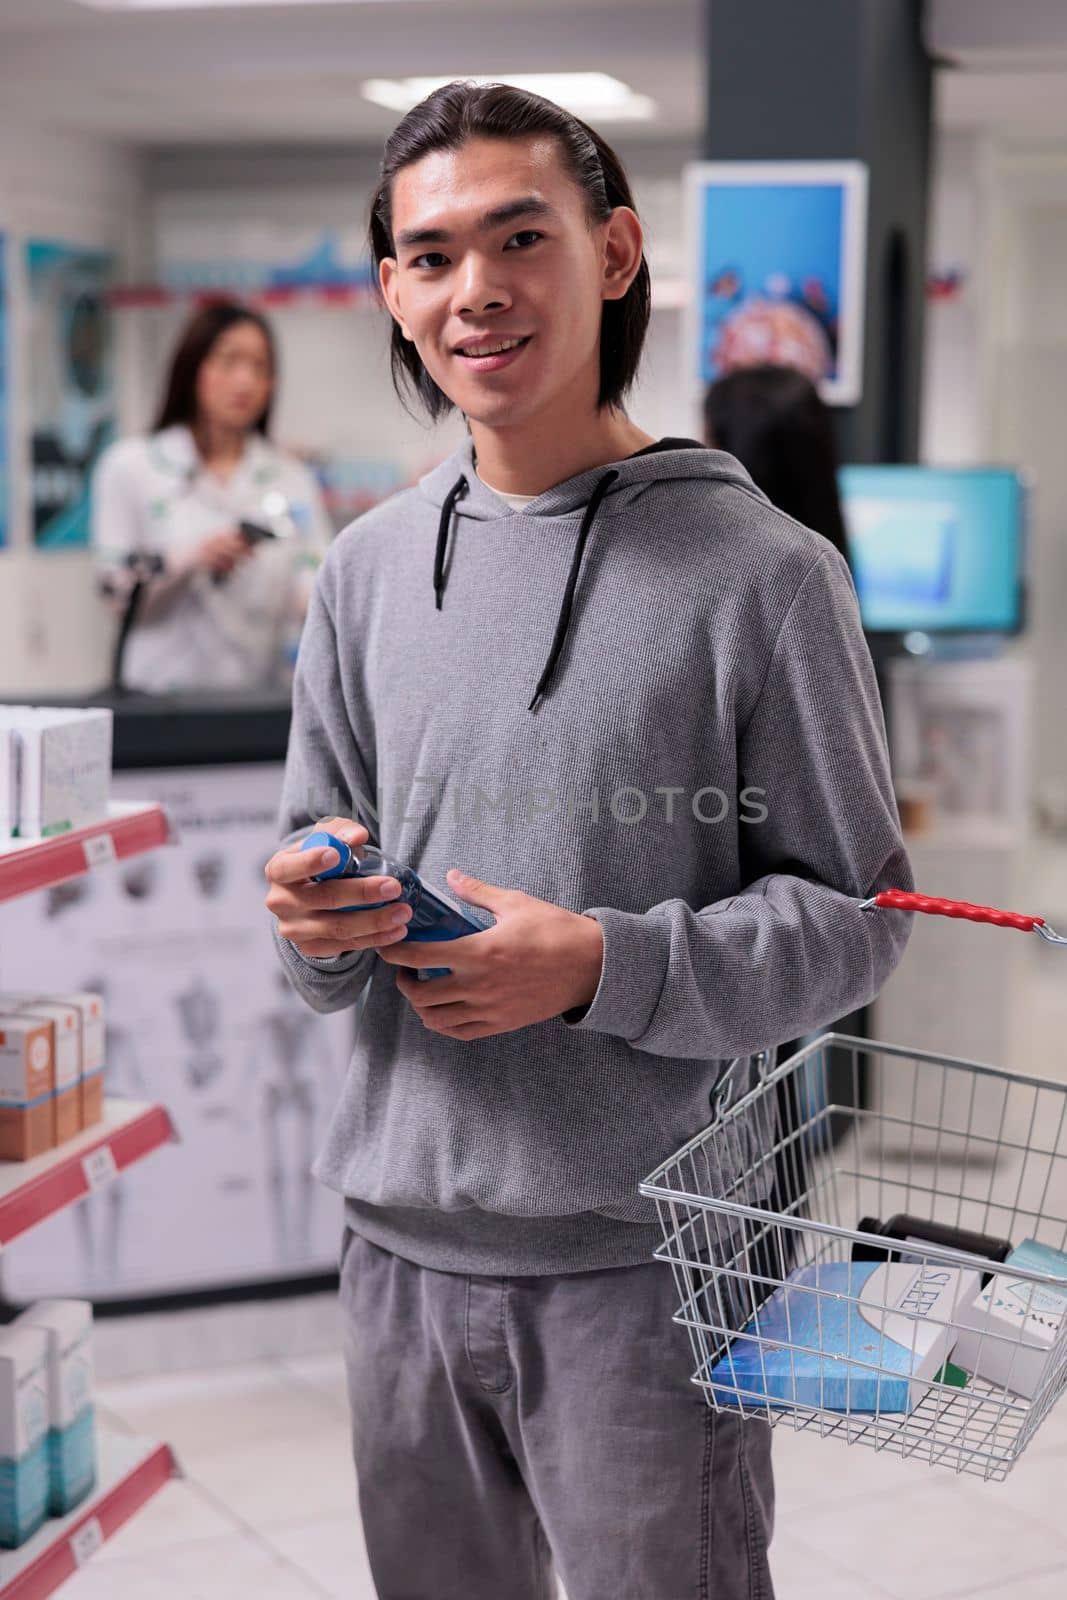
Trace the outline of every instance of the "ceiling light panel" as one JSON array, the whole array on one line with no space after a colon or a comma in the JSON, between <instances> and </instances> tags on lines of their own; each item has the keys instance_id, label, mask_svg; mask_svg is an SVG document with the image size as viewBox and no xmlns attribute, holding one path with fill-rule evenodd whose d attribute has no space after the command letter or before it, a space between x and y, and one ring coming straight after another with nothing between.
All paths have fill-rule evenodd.
<instances>
[{"instance_id":1,"label":"ceiling light panel","mask_svg":"<svg viewBox=\"0 0 1067 1600\"><path fill-rule=\"evenodd\" d=\"M506 73L472 76L464 80L482 84L501 82L543 96L577 115L601 121L619 121L650 120L656 113L656 103L610 75L598 72L573 72L516 74ZM362 93L366 98L393 111L405 113L435 90L454 80L457 75L450 77L416 77L401 79L371 79L362 84Z\"/></svg>"}]
</instances>

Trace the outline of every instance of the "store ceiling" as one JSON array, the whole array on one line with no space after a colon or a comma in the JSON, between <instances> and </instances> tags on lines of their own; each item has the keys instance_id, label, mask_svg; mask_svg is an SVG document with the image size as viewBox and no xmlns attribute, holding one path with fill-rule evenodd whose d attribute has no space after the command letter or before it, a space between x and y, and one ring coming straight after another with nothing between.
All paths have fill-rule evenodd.
<instances>
[{"instance_id":1,"label":"store ceiling","mask_svg":"<svg viewBox=\"0 0 1067 1600\"><path fill-rule=\"evenodd\" d=\"M658 103L656 123L634 123L642 139L693 137L702 124L701 0L373 0L363 3L126 14L96 12L70 0L0 0L0 99L6 117L149 143L224 141L355 141L378 145L397 119L395 113L362 99L358 85L368 77L579 70L611 73Z\"/></svg>"},{"instance_id":2,"label":"store ceiling","mask_svg":"<svg viewBox=\"0 0 1067 1600\"><path fill-rule=\"evenodd\" d=\"M703 0L352 0L346 4L244 5L238 9L160 10L137 14L93 10L75 0L0 0L0 115L12 125L78 130L141 144L351 142L378 146L396 115L363 99L358 86L368 77L590 69L610 73L658 103L657 120L624 130L642 139L698 140L703 118ZM1053 0L929 0L926 15L927 42L947 67L937 73L937 123L950 128L984 127L1022 136L1067 137L1067 2Z\"/></svg>"},{"instance_id":3,"label":"store ceiling","mask_svg":"<svg viewBox=\"0 0 1067 1600\"><path fill-rule=\"evenodd\" d=\"M1017 138L1067 138L1067 5L1064 0L926 0L924 25L927 45L936 60L952 64L937 74L935 112L938 125L949 128L982 129Z\"/></svg>"}]
</instances>

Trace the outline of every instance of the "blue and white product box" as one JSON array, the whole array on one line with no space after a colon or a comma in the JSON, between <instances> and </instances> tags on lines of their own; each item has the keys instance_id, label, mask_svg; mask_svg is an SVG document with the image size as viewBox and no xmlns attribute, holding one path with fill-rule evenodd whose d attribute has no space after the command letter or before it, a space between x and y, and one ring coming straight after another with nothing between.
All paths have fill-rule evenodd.
<instances>
[{"instance_id":1,"label":"blue and white product box","mask_svg":"<svg viewBox=\"0 0 1067 1600\"><path fill-rule=\"evenodd\" d=\"M1052 1350L1063 1333L1067 1310L1067 1254L1028 1238L1009 1254L1001 1271L962 1308L959 1317L961 1331L953 1360L968 1372L1028 1400L1034 1398L1046 1371ZM1063 1287L1045 1286L1012 1276L1011 1267L1059 1277Z\"/></svg>"},{"instance_id":2,"label":"blue and white product box","mask_svg":"<svg viewBox=\"0 0 1067 1600\"><path fill-rule=\"evenodd\" d=\"M43 1330L15 1325L0 1331L0 1547L16 1548L34 1533L47 1516L49 1480L48 1445L47 1337Z\"/></svg>"},{"instance_id":3,"label":"blue and white product box","mask_svg":"<svg viewBox=\"0 0 1067 1600\"><path fill-rule=\"evenodd\" d=\"M96 1482L96 1433L93 1400L92 1307L88 1301L56 1299L39 1301L18 1317L15 1326L42 1332L46 1340L46 1360L48 1415L48 1510L54 1515L64 1515L81 1502Z\"/></svg>"},{"instance_id":4,"label":"blue and white product box","mask_svg":"<svg viewBox=\"0 0 1067 1600\"><path fill-rule=\"evenodd\" d=\"M958 1308L975 1297L981 1281L977 1272L928 1264L863 1262L823 1262L797 1269L771 1296L743 1332L756 1338L738 1337L710 1375L719 1404L805 1406L850 1413L907 1413L916 1408L952 1351L958 1333L953 1325Z\"/></svg>"}]
</instances>

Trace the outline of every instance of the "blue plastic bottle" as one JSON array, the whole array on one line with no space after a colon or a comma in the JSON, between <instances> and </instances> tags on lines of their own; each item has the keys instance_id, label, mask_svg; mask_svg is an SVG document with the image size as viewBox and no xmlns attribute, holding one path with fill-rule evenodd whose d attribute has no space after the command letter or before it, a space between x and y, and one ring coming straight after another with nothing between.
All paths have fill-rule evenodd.
<instances>
[{"instance_id":1,"label":"blue plastic bottle","mask_svg":"<svg viewBox=\"0 0 1067 1600\"><path fill-rule=\"evenodd\" d=\"M341 877L351 878L384 876L394 878L401 886L401 895L391 901L340 908L349 911L364 911L388 905L407 904L413 911L402 942L424 942L447 941L485 930L495 925L495 918L487 911L460 901L438 888L426 884L416 872L389 859L371 847L364 847L362 857L358 857L344 841L325 831L315 831L302 842L302 850L333 848L339 855L339 864L313 877L318 882ZM451 969L417 969L419 979L450 975Z\"/></svg>"}]
</instances>

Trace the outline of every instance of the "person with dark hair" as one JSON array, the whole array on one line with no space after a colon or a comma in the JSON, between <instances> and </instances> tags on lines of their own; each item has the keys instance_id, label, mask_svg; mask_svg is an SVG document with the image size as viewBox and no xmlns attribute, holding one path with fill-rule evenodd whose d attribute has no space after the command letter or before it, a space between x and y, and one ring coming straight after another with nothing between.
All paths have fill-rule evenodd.
<instances>
[{"instance_id":1,"label":"person with dark hair","mask_svg":"<svg viewBox=\"0 0 1067 1600\"><path fill-rule=\"evenodd\" d=\"M461 411L468 440L419 482L358 519L335 541L319 574L300 651L280 820L286 839L265 869L279 959L314 1010L362 1009L350 1070L315 1173L345 1197L341 1289L355 1461L369 1563L381 1600L538 1600L552 1593L554 1565L572 1600L767 1597L773 1504L769 1425L705 1406L675 1311L675 1279L652 1255L661 1234L639 1181L702 1127L726 1063L837 1015L880 986L904 948L906 917L868 918L859 902L882 886L909 886L874 683L845 566L826 542L777 512L734 459L686 439L654 439L626 414L649 318L649 282L640 223L620 160L594 129L554 104L512 86L453 82L414 107L388 139L371 213L371 247L391 327L397 391L432 416ZM368 843L490 914L493 925L440 947L405 939L409 910L388 874L317 881L340 861L333 847L301 848L316 821L358 853Z\"/></svg>"},{"instance_id":2,"label":"person with dark hair","mask_svg":"<svg viewBox=\"0 0 1067 1600\"><path fill-rule=\"evenodd\" d=\"M732 370L709 385L704 402L705 441L710 447L733 454L774 506L825 537L848 560L846 531L837 482L837 460L829 410L811 380L793 367L762 365Z\"/></svg>"},{"instance_id":3,"label":"person with dark hair","mask_svg":"<svg viewBox=\"0 0 1067 1600\"><path fill-rule=\"evenodd\" d=\"M122 616L115 675L127 687L151 692L261 688L286 682L314 575L332 533L315 483L307 467L269 442L268 430L277 377L276 347L268 322L253 309L230 301L199 308L187 325L173 355L160 411L151 435L118 441L101 457L92 486L92 530L102 589Z\"/></svg>"},{"instance_id":4,"label":"person with dark hair","mask_svg":"<svg viewBox=\"0 0 1067 1600\"><path fill-rule=\"evenodd\" d=\"M707 446L733 454L775 507L826 538L848 562L847 534L837 481L837 459L830 412L810 377L793 367L769 363L730 370L709 386L704 398L704 435ZM795 1205L807 1186L803 1147L798 1142L774 1159L778 1210ZM795 1077L777 1085L776 1104L781 1126L796 1126L801 1109L797 1101L798 1085ZM807 1040L793 1038L780 1044L780 1060L792 1054ZM833 1019L844 1033L856 1033L858 1017L850 1025L841 1019ZM768 1238L763 1247L768 1255L781 1241ZM771 1270L765 1261L758 1270Z\"/></svg>"}]
</instances>

